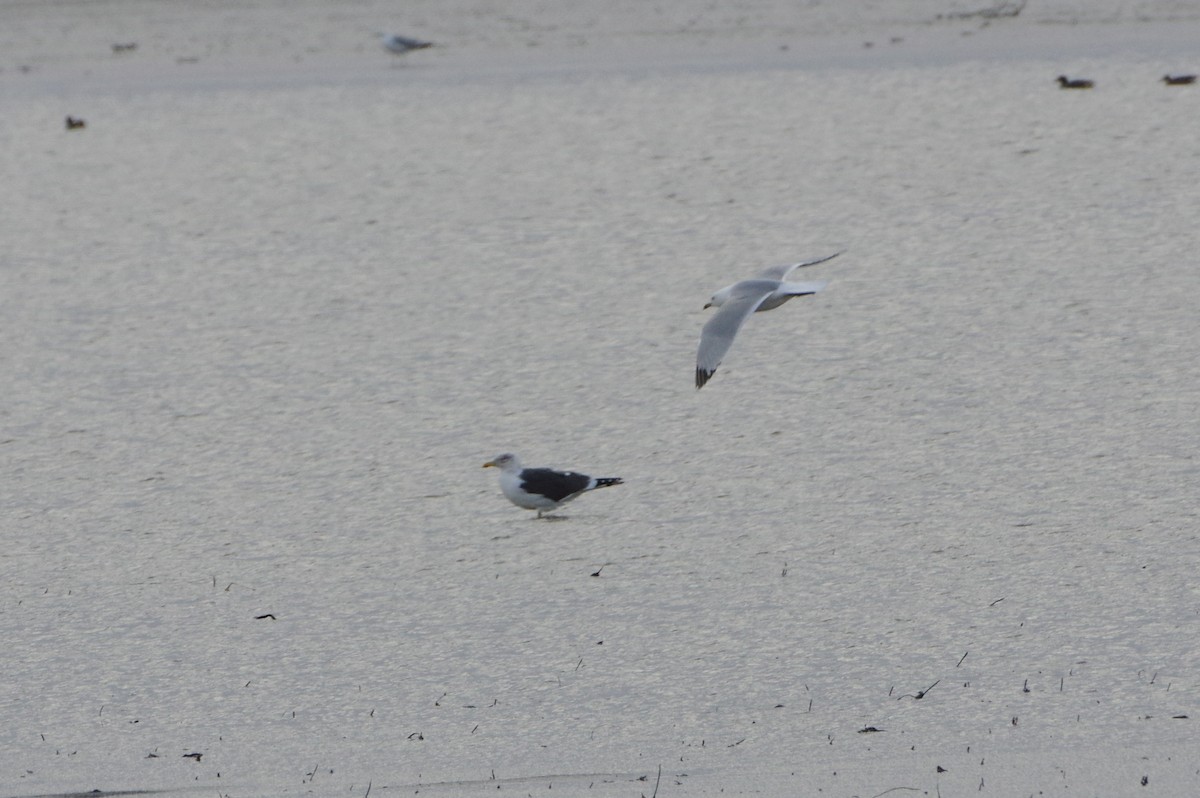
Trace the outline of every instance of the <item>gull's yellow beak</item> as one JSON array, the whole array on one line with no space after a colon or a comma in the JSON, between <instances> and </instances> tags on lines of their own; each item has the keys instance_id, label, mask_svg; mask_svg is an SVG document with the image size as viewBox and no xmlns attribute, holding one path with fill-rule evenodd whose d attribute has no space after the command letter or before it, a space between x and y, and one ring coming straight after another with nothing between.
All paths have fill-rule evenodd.
<instances>
[{"instance_id":1,"label":"gull's yellow beak","mask_svg":"<svg viewBox=\"0 0 1200 798\"><path fill-rule=\"evenodd\" d=\"M493 461L489 461L485 463L484 463L482 467L484 468L491 467L497 467L495 462Z\"/></svg>"}]
</instances>

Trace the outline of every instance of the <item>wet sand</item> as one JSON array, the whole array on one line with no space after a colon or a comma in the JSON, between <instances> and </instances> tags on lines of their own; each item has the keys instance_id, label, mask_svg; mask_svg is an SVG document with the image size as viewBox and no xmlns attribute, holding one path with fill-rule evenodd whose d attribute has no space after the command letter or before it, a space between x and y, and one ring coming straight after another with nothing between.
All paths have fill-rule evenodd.
<instances>
[{"instance_id":1,"label":"wet sand","mask_svg":"<svg viewBox=\"0 0 1200 798\"><path fill-rule=\"evenodd\" d=\"M1200 414L1195 211L1199 89L1163 87L1162 73L1196 70L1181 47L1199 23L1180 3L1040 5L1012 18L942 17L978 6L912 1L887 17L841 5L742 4L690 14L691 4L620 6L601 19L574 5L413 6L409 19L388 18L385 5L121 3L2 5L1 177L7 190L0 289L7 383L1 454L8 503L0 564L0 637L10 642L0 700L4 796L135 789L243 795L534 792L619 795L657 794L1125 794L1192 795L1197 790L1196 421ZM845 250L811 273L831 288L750 320L710 385L693 389L695 347L710 292L765 265ZM537 521L502 498L486 459L512 449L529 462L624 477L625 485L579 498L557 521ZM395 64L369 37L380 26L446 43ZM1093 91L1059 91L1055 75L1092 77ZM84 130L63 130L67 113L88 120Z\"/></svg>"}]
</instances>

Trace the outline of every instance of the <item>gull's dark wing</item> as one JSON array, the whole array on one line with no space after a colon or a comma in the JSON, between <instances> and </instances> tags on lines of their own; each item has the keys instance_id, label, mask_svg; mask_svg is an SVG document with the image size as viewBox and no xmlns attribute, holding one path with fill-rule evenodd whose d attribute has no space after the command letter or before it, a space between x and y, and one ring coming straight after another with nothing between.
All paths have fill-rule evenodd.
<instances>
[{"instance_id":1,"label":"gull's dark wing","mask_svg":"<svg viewBox=\"0 0 1200 798\"><path fill-rule=\"evenodd\" d=\"M591 477L573 472L564 472L546 468L523 469L520 475L521 481L521 488L528 493L538 494L557 502L586 489L591 484Z\"/></svg>"}]
</instances>

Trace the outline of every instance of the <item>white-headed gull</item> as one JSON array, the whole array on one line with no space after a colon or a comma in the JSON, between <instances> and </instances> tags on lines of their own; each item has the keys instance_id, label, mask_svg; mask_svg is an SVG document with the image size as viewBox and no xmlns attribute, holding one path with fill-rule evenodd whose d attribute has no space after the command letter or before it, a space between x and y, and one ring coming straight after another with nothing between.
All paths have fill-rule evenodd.
<instances>
[{"instance_id":1,"label":"white-headed gull","mask_svg":"<svg viewBox=\"0 0 1200 798\"><path fill-rule=\"evenodd\" d=\"M596 478L570 471L560 471L547 468L524 468L516 455L506 452L483 464L483 467L495 467L500 469L500 486L503 493L511 502L520 507L538 512L538 518L568 502L585 492L603 487L624 484L620 477Z\"/></svg>"},{"instance_id":2,"label":"white-headed gull","mask_svg":"<svg viewBox=\"0 0 1200 798\"><path fill-rule=\"evenodd\" d=\"M837 253L823 258L767 268L754 278L736 283L717 291L705 307L718 307L719 311L703 326L698 350L695 380L697 389L703 387L713 375L730 347L740 328L752 313L774 309L796 296L810 295L820 291L826 286L827 282L787 282L787 277L796 269L826 262L841 253Z\"/></svg>"}]
</instances>

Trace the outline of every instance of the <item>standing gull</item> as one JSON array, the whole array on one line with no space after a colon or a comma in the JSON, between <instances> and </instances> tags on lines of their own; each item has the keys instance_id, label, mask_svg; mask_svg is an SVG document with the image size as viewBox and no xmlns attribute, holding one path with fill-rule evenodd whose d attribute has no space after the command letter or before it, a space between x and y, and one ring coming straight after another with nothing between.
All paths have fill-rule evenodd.
<instances>
[{"instance_id":1,"label":"standing gull","mask_svg":"<svg viewBox=\"0 0 1200 798\"><path fill-rule=\"evenodd\" d=\"M826 262L840 254L836 253L820 259L772 267L761 272L757 277L730 285L715 293L705 308L716 306L721 309L703 326L698 352L695 381L697 389L702 388L713 375L742 325L753 312L770 310L778 307L793 297L814 294L826 286L827 282L787 282L787 277L796 269Z\"/></svg>"},{"instance_id":2,"label":"standing gull","mask_svg":"<svg viewBox=\"0 0 1200 798\"><path fill-rule=\"evenodd\" d=\"M395 34L380 33L382 44L385 49L396 55L402 55L412 50L423 49L433 46L432 42L417 39Z\"/></svg>"},{"instance_id":3,"label":"standing gull","mask_svg":"<svg viewBox=\"0 0 1200 798\"><path fill-rule=\"evenodd\" d=\"M516 455L508 453L499 455L489 462L484 463L483 467L495 467L500 469L500 487L505 496L513 503L522 508L538 511L538 518L543 518L543 513L551 511L572 500L582 493L599 488L623 484L622 478L595 478L575 472L554 470L547 468L524 468Z\"/></svg>"}]
</instances>

